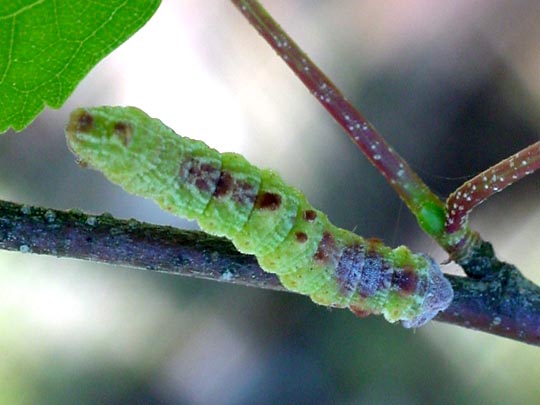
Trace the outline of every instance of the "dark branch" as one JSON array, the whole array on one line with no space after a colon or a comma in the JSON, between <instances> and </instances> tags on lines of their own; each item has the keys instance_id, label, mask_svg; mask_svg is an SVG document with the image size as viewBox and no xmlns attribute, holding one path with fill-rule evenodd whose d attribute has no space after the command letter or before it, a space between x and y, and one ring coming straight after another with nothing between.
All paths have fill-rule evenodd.
<instances>
[{"instance_id":1,"label":"dark branch","mask_svg":"<svg viewBox=\"0 0 540 405\"><path fill-rule=\"evenodd\" d=\"M230 241L195 231L187 231L171 227L154 225L132 220L121 220L113 218L110 214L95 216L85 214L79 211L62 211L38 208L2 201L0 205L0 249L55 256L81 259L136 268L241 284L270 289L284 290L275 276L264 272L258 265L254 257L238 253Z\"/></svg>"},{"instance_id":2,"label":"dark branch","mask_svg":"<svg viewBox=\"0 0 540 405\"><path fill-rule=\"evenodd\" d=\"M276 276L264 272L258 265L255 257L239 254L228 240L193 231L186 231L171 227L151 225L133 220L118 220L107 214L97 216L89 215L76 211L60 211L33 207L7 202L0 202L0 249L81 259L111 264L232 283L267 289L284 290ZM540 345L540 289L526 279L512 266L498 261L494 256L490 244L484 243L472 256L466 265L470 273L489 274L494 276L478 279L449 276L455 290L454 301L445 313L438 315L437 320L510 338L531 344Z\"/></svg>"},{"instance_id":3,"label":"dark branch","mask_svg":"<svg viewBox=\"0 0 540 405\"><path fill-rule=\"evenodd\" d=\"M436 320L509 338L535 345L540 345L540 288L525 278L521 274L514 266L504 263L502 267L492 280L475 280L469 277L448 276L454 289L454 300L444 313L439 314Z\"/></svg>"}]
</instances>

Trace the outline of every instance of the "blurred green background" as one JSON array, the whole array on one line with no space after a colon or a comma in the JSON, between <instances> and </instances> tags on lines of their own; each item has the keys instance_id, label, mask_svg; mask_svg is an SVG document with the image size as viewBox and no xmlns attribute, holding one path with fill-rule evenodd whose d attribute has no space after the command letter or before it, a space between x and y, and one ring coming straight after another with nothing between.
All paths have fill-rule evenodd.
<instances>
[{"instance_id":1,"label":"blurred green background","mask_svg":"<svg viewBox=\"0 0 540 405\"><path fill-rule=\"evenodd\" d=\"M508 340L435 322L414 332L375 318L360 320L348 312L317 307L304 297L70 260L0 252L0 403L207 403L326 402L383 404L450 403L533 403L540 394L540 349ZM391 245L406 244L444 261L446 255L417 228L414 220L386 183L230 3L211 0L165 0L153 19L134 37L95 68L60 111L47 110L25 132L0 136L0 188L3 199L60 209L79 208L92 213L109 212L116 216L192 228L196 225L162 212L153 203L128 195L95 172L78 167L65 145L63 128L72 107L108 104L137 105L186 136L201 139L219 150L241 152L258 166L277 169L290 183L302 189L314 205L325 211L336 224L365 236L378 236ZM538 139L540 88L540 3L533 1L340 1L267 1L270 12L408 161L437 193L444 197L466 179ZM532 279L540 283L540 221L538 176L533 176L483 204L472 217L473 226L495 245L499 257L517 265ZM444 271L456 273L460 270L448 264Z\"/></svg>"}]
</instances>

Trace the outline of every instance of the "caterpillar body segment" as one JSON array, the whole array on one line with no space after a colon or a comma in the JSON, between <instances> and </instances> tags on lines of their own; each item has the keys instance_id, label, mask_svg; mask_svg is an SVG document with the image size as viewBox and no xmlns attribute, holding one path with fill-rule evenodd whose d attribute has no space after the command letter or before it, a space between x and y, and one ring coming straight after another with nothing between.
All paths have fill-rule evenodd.
<instances>
[{"instance_id":1,"label":"caterpillar body segment","mask_svg":"<svg viewBox=\"0 0 540 405\"><path fill-rule=\"evenodd\" d=\"M348 308L357 315L382 314L391 322L400 321L407 327L420 327L449 305L453 296L451 285L444 277L438 265L428 256L411 253L406 247L390 248L377 239L366 239L331 224L323 213L312 207L300 191L287 185L276 172L255 167L240 155L233 153L219 153L202 142L179 136L158 120L133 107L97 107L76 110L72 113L66 131L68 145L81 161L104 173L107 178L134 194L153 199L164 209L176 215L197 220L202 229L212 234L228 237L241 252L255 255L264 270L278 275L282 284L289 290L310 296L314 302L331 307Z\"/></svg>"},{"instance_id":2,"label":"caterpillar body segment","mask_svg":"<svg viewBox=\"0 0 540 405\"><path fill-rule=\"evenodd\" d=\"M210 200L204 211L198 218L199 225L207 232L219 236L227 236L231 239L241 232L246 224L253 209L261 184L261 171L253 166L241 155L234 153L222 153L221 175L219 179L213 196Z\"/></svg>"},{"instance_id":3,"label":"caterpillar body segment","mask_svg":"<svg viewBox=\"0 0 540 405\"><path fill-rule=\"evenodd\" d=\"M298 200L298 206L293 226L281 244L273 251L257 259L263 268L277 269L281 275L286 276L296 273L297 270L307 268L312 262L314 256L323 237L324 228L329 224L326 215L318 211L313 209L309 203L303 195L295 190Z\"/></svg>"},{"instance_id":4,"label":"caterpillar body segment","mask_svg":"<svg viewBox=\"0 0 540 405\"><path fill-rule=\"evenodd\" d=\"M276 172L269 170L261 170L261 183L259 192L248 220L240 233L229 236L240 252L262 256L272 252L284 241L294 224L298 207L298 197L296 193L292 192L292 188L285 184Z\"/></svg>"}]
</instances>

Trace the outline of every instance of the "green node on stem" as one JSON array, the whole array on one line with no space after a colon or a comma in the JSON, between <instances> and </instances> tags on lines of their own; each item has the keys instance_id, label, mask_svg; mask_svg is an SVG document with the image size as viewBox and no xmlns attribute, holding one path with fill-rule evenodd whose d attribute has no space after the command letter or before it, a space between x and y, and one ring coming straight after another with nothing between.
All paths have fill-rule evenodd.
<instances>
[{"instance_id":1,"label":"green node on stem","mask_svg":"<svg viewBox=\"0 0 540 405\"><path fill-rule=\"evenodd\" d=\"M445 209L440 203L433 201L429 201L421 205L420 209L417 213L417 219L422 229L432 236L438 238L444 232L445 226L445 218L446 216Z\"/></svg>"}]
</instances>

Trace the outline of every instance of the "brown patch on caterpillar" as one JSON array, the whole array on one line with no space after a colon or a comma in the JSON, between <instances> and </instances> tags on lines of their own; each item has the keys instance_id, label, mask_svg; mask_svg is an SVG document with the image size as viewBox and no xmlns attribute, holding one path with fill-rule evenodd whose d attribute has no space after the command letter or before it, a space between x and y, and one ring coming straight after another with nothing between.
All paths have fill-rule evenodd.
<instances>
[{"instance_id":1,"label":"brown patch on caterpillar","mask_svg":"<svg viewBox=\"0 0 540 405\"><path fill-rule=\"evenodd\" d=\"M296 240L300 243L304 243L308 240L308 236L306 233L302 232L296 232L295 234Z\"/></svg>"},{"instance_id":2,"label":"brown patch on caterpillar","mask_svg":"<svg viewBox=\"0 0 540 405\"><path fill-rule=\"evenodd\" d=\"M438 265L433 259L426 255L422 255L427 262L427 273L423 274L419 279L416 293L423 298L422 306L419 313L410 319L402 320L402 325L407 328L416 328L425 324L441 311L445 310L452 301L453 297L453 290L449 281L445 278Z\"/></svg>"},{"instance_id":3,"label":"brown patch on caterpillar","mask_svg":"<svg viewBox=\"0 0 540 405\"><path fill-rule=\"evenodd\" d=\"M132 125L128 122L119 121L114 124L114 132L118 137L124 146L127 147L129 144L133 133L133 129Z\"/></svg>"},{"instance_id":4,"label":"brown patch on caterpillar","mask_svg":"<svg viewBox=\"0 0 540 405\"><path fill-rule=\"evenodd\" d=\"M384 258L375 251L368 251L363 262L362 269L358 283L357 290L360 295L364 297L369 297L374 295L378 292L390 288L392 281L393 270Z\"/></svg>"},{"instance_id":5,"label":"brown patch on caterpillar","mask_svg":"<svg viewBox=\"0 0 540 405\"><path fill-rule=\"evenodd\" d=\"M356 290L358 284L361 276L365 255L365 248L360 244L353 244L355 245L345 247L337 265L335 274L337 281L341 288L343 294L348 295Z\"/></svg>"},{"instance_id":6,"label":"brown patch on caterpillar","mask_svg":"<svg viewBox=\"0 0 540 405\"><path fill-rule=\"evenodd\" d=\"M222 171L215 190L214 193L214 197L218 198L222 198L228 196L230 192L234 185L233 178L230 173Z\"/></svg>"},{"instance_id":7,"label":"brown patch on caterpillar","mask_svg":"<svg viewBox=\"0 0 540 405\"><path fill-rule=\"evenodd\" d=\"M264 192L258 195L255 202L255 208L265 209L269 210L274 211L279 209L281 204L282 198L279 194L268 192Z\"/></svg>"},{"instance_id":8,"label":"brown patch on caterpillar","mask_svg":"<svg viewBox=\"0 0 540 405\"><path fill-rule=\"evenodd\" d=\"M318 248L314 255L314 259L321 262L326 262L335 255L336 251L335 239L331 233L327 231L325 231L321 240L319 243Z\"/></svg>"},{"instance_id":9,"label":"brown patch on caterpillar","mask_svg":"<svg viewBox=\"0 0 540 405\"><path fill-rule=\"evenodd\" d=\"M391 284L396 288L401 295L408 295L412 294L416 292L419 279L416 273L413 268L409 267L408 268L398 269L393 273L392 280Z\"/></svg>"},{"instance_id":10,"label":"brown patch on caterpillar","mask_svg":"<svg viewBox=\"0 0 540 405\"><path fill-rule=\"evenodd\" d=\"M220 170L217 168L207 163L204 163L193 157L189 157L184 160L179 170L179 181L195 185L201 192L208 192L212 191L220 176Z\"/></svg>"},{"instance_id":11,"label":"brown patch on caterpillar","mask_svg":"<svg viewBox=\"0 0 540 405\"><path fill-rule=\"evenodd\" d=\"M364 318L369 316L369 315L373 314L373 312L362 308L351 305L349 308L355 315L361 318Z\"/></svg>"},{"instance_id":12,"label":"brown patch on caterpillar","mask_svg":"<svg viewBox=\"0 0 540 405\"><path fill-rule=\"evenodd\" d=\"M316 211L312 210L307 210L303 212L303 219L310 222L314 221L317 217L317 215Z\"/></svg>"},{"instance_id":13,"label":"brown patch on caterpillar","mask_svg":"<svg viewBox=\"0 0 540 405\"><path fill-rule=\"evenodd\" d=\"M383 240L379 238L368 238L370 239L366 239L367 247L369 251L373 251L376 250L381 247L384 246Z\"/></svg>"},{"instance_id":14,"label":"brown patch on caterpillar","mask_svg":"<svg viewBox=\"0 0 540 405\"><path fill-rule=\"evenodd\" d=\"M257 191L254 185L244 181L235 179L234 176L227 172L222 171L215 190L213 196L217 198L230 198L238 204L242 205L253 204L257 196Z\"/></svg>"},{"instance_id":15,"label":"brown patch on caterpillar","mask_svg":"<svg viewBox=\"0 0 540 405\"><path fill-rule=\"evenodd\" d=\"M76 121L76 130L80 132L88 132L92 130L93 129L93 125L94 119L92 115L85 111L83 111L79 116Z\"/></svg>"}]
</instances>

